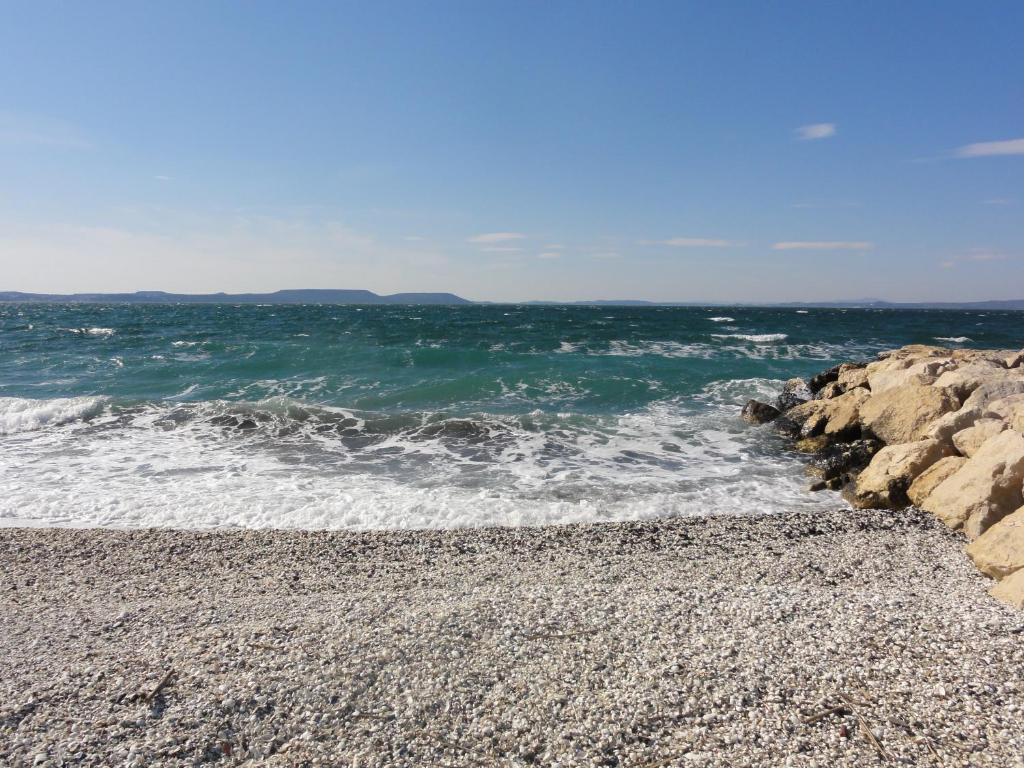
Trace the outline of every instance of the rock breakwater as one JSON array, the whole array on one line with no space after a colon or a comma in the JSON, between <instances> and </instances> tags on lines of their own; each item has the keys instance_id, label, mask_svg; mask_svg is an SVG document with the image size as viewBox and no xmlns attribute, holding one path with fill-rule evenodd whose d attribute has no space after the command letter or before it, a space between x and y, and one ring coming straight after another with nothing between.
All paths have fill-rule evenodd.
<instances>
[{"instance_id":1,"label":"rock breakwater","mask_svg":"<svg viewBox=\"0 0 1024 768\"><path fill-rule=\"evenodd\" d=\"M898 510L914 505L934 515L952 529L961 531L969 542L967 553L979 569L998 581L990 594L1019 608L1024 608L1024 350L953 349L935 346L911 345L879 354L875 361L843 363L806 380L791 379L774 405L749 402L743 416L756 423L770 422L795 440L797 449L812 454L809 471L815 477L810 490L839 489L854 507Z\"/></svg>"}]
</instances>

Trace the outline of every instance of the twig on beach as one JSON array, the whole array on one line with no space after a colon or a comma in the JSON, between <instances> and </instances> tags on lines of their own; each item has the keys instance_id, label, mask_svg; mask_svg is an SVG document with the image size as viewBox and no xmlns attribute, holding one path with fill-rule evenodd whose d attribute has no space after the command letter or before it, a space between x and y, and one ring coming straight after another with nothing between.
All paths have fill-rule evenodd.
<instances>
[{"instance_id":1,"label":"twig on beach","mask_svg":"<svg viewBox=\"0 0 1024 768\"><path fill-rule=\"evenodd\" d=\"M867 721L856 708L854 702L848 695L840 693L840 698L850 705L852 711L865 735L877 751L884 762L890 761L890 756L871 730Z\"/></svg>"},{"instance_id":2,"label":"twig on beach","mask_svg":"<svg viewBox=\"0 0 1024 768\"><path fill-rule=\"evenodd\" d=\"M153 700L169 682L174 674L173 668L167 671L166 673L151 691L144 697L147 702L152 702Z\"/></svg>"},{"instance_id":3,"label":"twig on beach","mask_svg":"<svg viewBox=\"0 0 1024 768\"><path fill-rule=\"evenodd\" d=\"M542 633L525 636L525 639L530 641L534 640L549 639L555 640L560 639L571 639L576 637L592 635L597 633L601 630L595 628L568 633Z\"/></svg>"},{"instance_id":4,"label":"twig on beach","mask_svg":"<svg viewBox=\"0 0 1024 768\"><path fill-rule=\"evenodd\" d=\"M846 704L841 704L809 716L805 717L802 722L805 724L811 724L834 714L843 714L850 710Z\"/></svg>"}]
</instances>

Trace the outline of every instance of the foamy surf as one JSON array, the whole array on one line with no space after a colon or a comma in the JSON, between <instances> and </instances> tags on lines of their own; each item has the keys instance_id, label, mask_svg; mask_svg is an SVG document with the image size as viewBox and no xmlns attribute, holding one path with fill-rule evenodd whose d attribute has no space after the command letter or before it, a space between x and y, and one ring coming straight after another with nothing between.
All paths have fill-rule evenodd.
<instances>
[{"instance_id":1,"label":"foamy surf","mask_svg":"<svg viewBox=\"0 0 1024 768\"><path fill-rule=\"evenodd\" d=\"M729 307L730 317L708 308L600 307L89 306L0 305L0 520L7 524L214 527L406 528L559 523L677 515L767 513L797 508L835 508L836 497L805 494L801 460L781 449L770 429L751 428L739 419L740 407L751 397L770 402L786 379L815 373L839 360L868 359L882 349L933 340L920 335L920 313L816 309L814 324L789 309ZM928 313L929 334L1001 348L1020 347L1018 315L941 313Z\"/></svg>"},{"instance_id":2,"label":"foamy surf","mask_svg":"<svg viewBox=\"0 0 1024 768\"><path fill-rule=\"evenodd\" d=\"M662 403L604 420L538 410L521 416L446 417L438 414L363 414L279 398L257 403L200 402L192 404L120 406L87 398L8 406L4 414L25 414L14 425L17 442L5 445L0 486L0 524L137 527L442 528L490 525L531 525L703 514L770 513L795 508L826 508L837 500L802 494L803 476L799 462L766 448L764 431L747 429L738 419L739 405L751 396L769 397L780 388L776 379L713 382L691 402Z\"/></svg>"},{"instance_id":3,"label":"foamy surf","mask_svg":"<svg viewBox=\"0 0 1024 768\"><path fill-rule=\"evenodd\" d=\"M59 398L46 400L0 397L0 434L5 436L25 432L42 429L48 426L57 426L87 418L100 412L103 408L106 398L100 397L85 397Z\"/></svg>"}]
</instances>

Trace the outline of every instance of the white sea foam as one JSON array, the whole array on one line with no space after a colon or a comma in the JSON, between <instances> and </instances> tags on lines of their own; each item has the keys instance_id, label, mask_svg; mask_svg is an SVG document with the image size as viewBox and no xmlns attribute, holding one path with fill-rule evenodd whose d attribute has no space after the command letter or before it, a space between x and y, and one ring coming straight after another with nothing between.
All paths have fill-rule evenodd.
<instances>
[{"instance_id":1,"label":"white sea foam","mask_svg":"<svg viewBox=\"0 0 1024 768\"><path fill-rule=\"evenodd\" d=\"M719 323L726 322L735 322L735 318L724 316L716 316L708 318L710 321Z\"/></svg>"},{"instance_id":2,"label":"white sea foam","mask_svg":"<svg viewBox=\"0 0 1024 768\"><path fill-rule=\"evenodd\" d=\"M758 334L745 334L732 333L728 334L710 334L715 338L731 338L758 343L768 343L784 341L788 338L787 334L780 333Z\"/></svg>"},{"instance_id":3,"label":"white sea foam","mask_svg":"<svg viewBox=\"0 0 1024 768\"><path fill-rule=\"evenodd\" d=\"M754 379L712 383L694 399L661 401L619 416L585 417L565 411L514 416L445 417L429 413L397 415L354 414L342 409L313 407L284 397L250 404L218 402L117 407L96 398L50 401L2 401L4 421L15 429L0 445L0 524L206 527L345 528L443 528L488 525L526 525L703 514L768 513L790 509L825 509L843 503L831 494L806 494L801 463L773 447L770 433L744 426L738 418L741 401L750 396L770 397L780 387L777 380Z\"/></svg>"},{"instance_id":4,"label":"white sea foam","mask_svg":"<svg viewBox=\"0 0 1024 768\"><path fill-rule=\"evenodd\" d=\"M47 399L46 400L0 397L0 435L10 435L40 429L47 426L63 424L96 415L102 410L106 399L99 397L82 397Z\"/></svg>"},{"instance_id":5,"label":"white sea foam","mask_svg":"<svg viewBox=\"0 0 1024 768\"><path fill-rule=\"evenodd\" d=\"M799 314L808 314L808 310L796 310L796 313Z\"/></svg>"},{"instance_id":6,"label":"white sea foam","mask_svg":"<svg viewBox=\"0 0 1024 768\"><path fill-rule=\"evenodd\" d=\"M112 336L116 333L115 329L103 327L93 327L91 328L66 328L60 329L68 332L82 335L100 337L107 337Z\"/></svg>"},{"instance_id":7,"label":"white sea foam","mask_svg":"<svg viewBox=\"0 0 1024 768\"><path fill-rule=\"evenodd\" d=\"M964 343L972 341L969 337L963 336L948 337L940 336L935 336L934 340L951 342L956 343Z\"/></svg>"}]
</instances>

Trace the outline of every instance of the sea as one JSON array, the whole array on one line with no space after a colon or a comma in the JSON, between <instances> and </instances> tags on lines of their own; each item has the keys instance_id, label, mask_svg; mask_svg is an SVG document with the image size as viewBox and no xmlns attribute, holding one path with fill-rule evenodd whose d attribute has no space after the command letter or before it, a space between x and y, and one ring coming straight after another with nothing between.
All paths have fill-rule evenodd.
<instances>
[{"instance_id":1,"label":"sea","mask_svg":"<svg viewBox=\"0 0 1024 768\"><path fill-rule=\"evenodd\" d=\"M1005 348L1024 347L1024 313L992 311L508 305L453 306L0 304L0 525L215 528L396 529L531 525L836 508L845 504L836 493L807 493L804 463L769 427L750 427L739 418L742 405L750 398L772 401L788 377L809 376L840 361L872 359L879 351L909 343Z\"/></svg>"}]
</instances>

